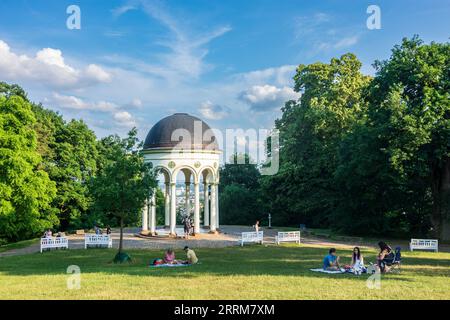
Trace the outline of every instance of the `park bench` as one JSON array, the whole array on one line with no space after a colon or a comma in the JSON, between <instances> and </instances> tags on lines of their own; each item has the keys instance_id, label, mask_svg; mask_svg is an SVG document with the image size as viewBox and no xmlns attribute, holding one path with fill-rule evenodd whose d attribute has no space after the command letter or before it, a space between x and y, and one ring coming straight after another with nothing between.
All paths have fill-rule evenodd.
<instances>
[{"instance_id":1,"label":"park bench","mask_svg":"<svg viewBox=\"0 0 450 320\"><path fill-rule=\"evenodd\" d=\"M263 231L260 231L256 232L242 232L241 236L241 240L240 238L239 241L242 247L247 241L249 243L258 242L262 244L263 244Z\"/></svg>"},{"instance_id":2,"label":"park bench","mask_svg":"<svg viewBox=\"0 0 450 320\"><path fill-rule=\"evenodd\" d=\"M432 250L436 252L438 252L438 240L432 239L411 239L410 246L410 251L413 251L414 249L419 250Z\"/></svg>"},{"instance_id":3,"label":"park bench","mask_svg":"<svg viewBox=\"0 0 450 320\"><path fill-rule=\"evenodd\" d=\"M292 231L288 232L278 232L278 234L275 238L275 241L279 246L280 242L295 242L299 244L300 244L300 231Z\"/></svg>"},{"instance_id":4,"label":"park bench","mask_svg":"<svg viewBox=\"0 0 450 320\"><path fill-rule=\"evenodd\" d=\"M89 234L85 234L85 248L86 250L88 246L107 246L108 248L112 248L112 239L110 235L105 235Z\"/></svg>"},{"instance_id":5,"label":"park bench","mask_svg":"<svg viewBox=\"0 0 450 320\"><path fill-rule=\"evenodd\" d=\"M44 237L46 238L41 238L40 245L40 252L42 253L44 249L61 248L69 249L68 248L68 239L65 237Z\"/></svg>"}]
</instances>

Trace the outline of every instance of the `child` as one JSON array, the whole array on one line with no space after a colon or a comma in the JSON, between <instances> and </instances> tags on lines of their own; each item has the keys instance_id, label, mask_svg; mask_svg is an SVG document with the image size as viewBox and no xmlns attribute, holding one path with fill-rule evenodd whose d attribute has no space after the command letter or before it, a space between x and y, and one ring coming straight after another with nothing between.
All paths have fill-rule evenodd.
<instances>
[{"instance_id":1,"label":"child","mask_svg":"<svg viewBox=\"0 0 450 320\"><path fill-rule=\"evenodd\" d=\"M340 269L339 261L340 257L336 256L336 250L335 248L331 248L329 251L329 254L324 258L323 263L323 268L324 270L335 271L339 271Z\"/></svg>"}]
</instances>

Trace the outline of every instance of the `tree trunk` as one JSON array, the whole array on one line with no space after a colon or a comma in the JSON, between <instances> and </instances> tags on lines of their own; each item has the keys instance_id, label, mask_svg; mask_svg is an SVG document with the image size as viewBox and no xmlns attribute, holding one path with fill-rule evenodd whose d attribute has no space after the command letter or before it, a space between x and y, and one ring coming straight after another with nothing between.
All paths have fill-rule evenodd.
<instances>
[{"instance_id":1,"label":"tree trunk","mask_svg":"<svg viewBox=\"0 0 450 320\"><path fill-rule=\"evenodd\" d=\"M433 201L432 222L435 235L441 240L450 241L450 159L448 156L441 165L434 166L433 170L432 185Z\"/></svg>"},{"instance_id":2,"label":"tree trunk","mask_svg":"<svg viewBox=\"0 0 450 320\"><path fill-rule=\"evenodd\" d=\"M120 218L120 232L119 249L119 254L123 253L122 252L123 246L123 229L124 225L123 218Z\"/></svg>"}]
</instances>

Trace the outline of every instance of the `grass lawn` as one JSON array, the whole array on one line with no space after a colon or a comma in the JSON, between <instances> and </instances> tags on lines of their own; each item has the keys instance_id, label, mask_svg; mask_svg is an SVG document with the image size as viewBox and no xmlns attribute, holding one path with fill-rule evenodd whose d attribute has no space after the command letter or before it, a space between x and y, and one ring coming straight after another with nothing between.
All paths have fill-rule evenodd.
<instances>
[{"instance_id":1,"label":"grass lawn","mask_svg":"<svg viewBox=\"0 0 450 320\"><path fill-rule=\"evenodd\" d=\"M253 246L195 250L201 261L199 265L174 268L148 268L149 259L162 256L163 251L147 250L128 250L134 261L129 264L117 265L110 263L116 250L108 249L72 250L65 251L61 250L36 254L0 258L0 299L261 299L450 299L450 253L412 252L404 252L402 273L383 275L381 281L381 289L368 289L366 285L367 275L357 276L346 274L331 275L312 272L308 269L320 267L327 248L308 246L285 245L278 247ZM81 269L81 290L68 290L66 269L69 265L78 265ZM348 261L352 251L337 249L344 263ZM363 251L366 261L374 261L376 251ZM176 251L177 258L185 258L183 251Z\"/></svg>"}]
</instances>

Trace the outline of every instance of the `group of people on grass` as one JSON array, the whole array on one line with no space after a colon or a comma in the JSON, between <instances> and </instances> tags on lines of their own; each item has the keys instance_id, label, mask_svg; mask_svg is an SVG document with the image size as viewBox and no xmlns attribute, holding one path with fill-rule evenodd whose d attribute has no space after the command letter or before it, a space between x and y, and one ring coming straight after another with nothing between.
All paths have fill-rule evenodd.
<instances>
[{"instance_id":1,"label":"group of people on grass","mask_svg":"<svg viewBox=\"0 0 450 320\"><path fill-rule=\"evenodd\" d=\"M323 264L323 269L329 271L343 271L341 270L352 272L356 274L359 274L367 272L367 269L364 264L364 259L362 255L359 247L354 247L352 254L351 263L350 265L340 265L340 258L337 254L335 248L331 248L328 255L324 257ZM389 245L382 241L378 243L380 250L377 256L377 261L376 266L381 273L389 272L389 266L394 260L395 256L393 251Z\"/></svg>"},{"instance_id":2,"label":"group of people on grass","mask_svg":"<svg viewBox=\"0 0 450 320\"><path fill-rule=\"evenodd\" d=\"M187 264L191 265L196 264L198 263L198 259L194 250L185 245L184 249L187 259L185 260L177 260L175 256L175 253L173 249L169 249L165 252L164 257L165 258L159 259L161 258L154 259L152 263L150 263L154 266L163 265L187 265Z\"/></svg>"}]
</instances>

